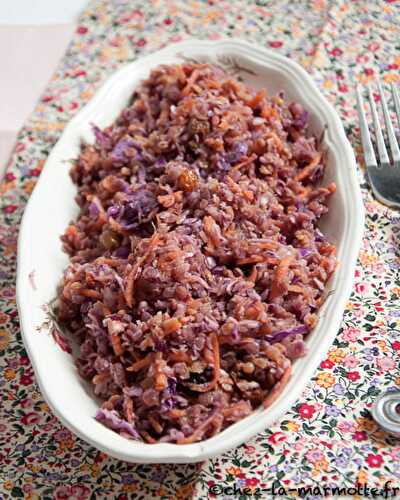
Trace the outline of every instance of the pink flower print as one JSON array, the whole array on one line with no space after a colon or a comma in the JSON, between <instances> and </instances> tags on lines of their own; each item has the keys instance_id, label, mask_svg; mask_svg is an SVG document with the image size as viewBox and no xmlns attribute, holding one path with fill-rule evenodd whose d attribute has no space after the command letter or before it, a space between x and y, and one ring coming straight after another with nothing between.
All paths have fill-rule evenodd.
<instances>
[{"instance_id":1,"label":"pink flower print","mask_svg":"<svg viewBox=\"0 0 400 500\"><path fill-rule=\"evenodd\" d=\"M367 47L369 51L375 52L376 51L380 48L380 44L376 42L371 42Z\"/></svg>"},{"instance_id":2,"label":"pink flower print","mask_svg":"<svg viewBox=\"0 0 400 500\"><path fill-rule=\"evenodd\" d=\"M356 357L354 356L346 356L343 361L344 366L345 366L350 369L354 368L358 366L358 361Z\"/></svg>"},{"instance_id":3,"label":"pink flower print","mask_svg":"<svg viewBox=\"0 0 400 500\"><path fill-rule=\"evenodd\" d=\"M342 335L343 340L347 341L348 342L356 342L359 337L360 337L360 333L359 330L353 327L348 327L343 330Z\"/></svg>"},{"instance_id":4,"label":"pink flower print","mask_svg":"<svg viewBox=\"0 0 400 500\"><path fill-rule=\"evenodd\" d=\"M343 422L339 422L337 426L339 430L345 433L350 433L355 432L355 427L353 423L349 421L341 421Z\"/></svg>"},{"instance_id":5,"label":"pink flower print","mask_svg":"<svg viewBox=\"0 0 400 500\"><path fill-rule=\"evenodd\" d=\"M364 282L359 282L361 283L356 283L355 288L356 292L361 295L366 293L367 289L367 284Z\"/></svg>"},{"instance_id":6,"label":"pink flower print","mask_svg":"<svg viewBox=\"0 0 400 500\"><path fill-rule=\"evenodd\" d=\"M313 448L307 452L305 456L309 462L313 463L318 462L324 459L325 458L324 454L321 450L317 448Z\"/></svg>"},{"instance_id":7,"label":"pink flower print","mask_svg":"<svg viewBox=\"0 0 400 500\"><path fill-rule=\"evenodd\" d=\"M386 356L387 357L380 358L377 360L377 364L380 369L384 371L386 371L393 370L396 366L396 364L392 357Z\"/></svg>"},{"instance_id":8,"label":"pink flower print","mask_svg":"<svg viewBox=\"0 0 400 500\"><path fill-rule=\"evenodd\" d=\"M290 445L297 451L301 451L303 449L304 445L304 444L306 440L304 437L302 437L296 441L296 442Z\"/></svg>"}]
</instances>

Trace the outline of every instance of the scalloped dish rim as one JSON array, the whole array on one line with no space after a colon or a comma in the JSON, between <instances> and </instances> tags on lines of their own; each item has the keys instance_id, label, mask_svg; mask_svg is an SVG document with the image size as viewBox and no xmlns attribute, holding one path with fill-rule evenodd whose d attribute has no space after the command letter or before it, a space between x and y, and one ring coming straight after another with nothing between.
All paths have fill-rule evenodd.
<instances>
[{"instance_id":1,"label":"scalloped dish rim","mask_svg":"<svg viewBox=\"0 0 400 500\"><path fill-rule=\"evenodd\" d=\"M23 340L33 366L35 375L43 395L53 412L65 426L81 438L105 453L122 460L139 463L181 463L198 462L218 455L247 441L270 426L289 410L303 390L332 343L340 326L344 309L351 292L354 272L364 226L364 211L361 194L356 175L356 161L340 120L335 110L322 95L310 76L295 62L274 52L240 40L215 41L190 40L171 45L126 65L112 75L89 102L69 123L49 155L37 184L28 202L21 225L18 243L17 300ZM183 54L201 54L212 61L215 54L233 56L271 75L275 74L293 87L300 89L303 103L320 124L326 124L324 143L334 161L334 174L341 189L339 198L331 203L342 216L338 224L342 236L337 242L340 265L328 285L327 297L321 309L319 322L307 339L308 351L305 357L295 362L291 379L276 401L266 410L259 408L247 417L208 439L197 443L180 445L168 443L146 444L126 439L95 420L93 409L96 403L75 369L71 356L59 348L50 335L37 331L46 319L46 312L39 307L53 296L68 258L62 254L59 237L68 218L75 211L73 198L74 188L69 178L65 160L75 157L81 138L90 138L90 123L108 124L114 120L137 82L151 67L167 62L172 62ZM113 99L118 103L111 109L103 105ZM44 327L51 333L51 324ZM58 207L50 208L59 202Z\"/></svg>"}]
</instances>

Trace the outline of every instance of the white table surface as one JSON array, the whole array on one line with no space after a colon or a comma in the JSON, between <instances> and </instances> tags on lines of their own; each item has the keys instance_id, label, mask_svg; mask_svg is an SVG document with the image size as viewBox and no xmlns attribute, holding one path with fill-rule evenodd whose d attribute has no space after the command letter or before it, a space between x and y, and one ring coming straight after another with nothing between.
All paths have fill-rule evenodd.
<instances>
[{"instance_id":1,"label":"white table surface","mask_svg":"<svg viewBox=\"0 0 400 500\"><path fill-rule=\"evenodd\" d=\"M53 73L69 42L74 31L77 19L88 0L0 0L0 63L1 67L0 90L0 178L4 172L9 156L13 149L18 132L40 96Z\"/></svg>"}]
</instances>

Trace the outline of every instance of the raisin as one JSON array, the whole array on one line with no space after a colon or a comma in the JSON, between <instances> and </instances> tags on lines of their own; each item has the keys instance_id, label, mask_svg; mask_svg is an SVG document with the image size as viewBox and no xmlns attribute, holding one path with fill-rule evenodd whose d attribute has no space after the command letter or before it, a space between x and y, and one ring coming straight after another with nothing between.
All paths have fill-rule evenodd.
<instances>
[{"instance_id":1,"label":"raisin","mask_svg":"<svg viewBox=\"0 0 400 500\"><path fill-rule=\"evenodd\" d=\"M120 245L120 239L118 234L113 231L109 230L104 230L100 237L100 241L103 246L108 250L118 248Z\"/></svg>"},{"instance_id":2,"label":"raisin","mask_svg":"<svg viewBox=\"0 0 400 500\"><path fill-rule=\"evenodd\" d=\"M199 148L200 146L196 141L192 140L188 142L188 147L189 147L191 151L195 153Z\"/></svg>"},{"instance_id":3,"label":"raisin","mask_svg":"<svg viewBox=\"0 0 400 500\"><path fill-rule=\"evenodd\" d=\"M185 168L179 176L178 181L178 185L181 190L188 192L190 192L197 188L199 182L197 174L192 170L186 169Z\"/></svg>"},{"instance_id":4,"label":"raisin","mask_svg":"<svg viewBox=\"0 0 400 500\"><path fill-rule=\"evenodd\" d=\"M213 371L211 367L207 367L202 373L191 373L190 376L189 382L191 383L200 384L204 384L208 382L212 379Z\"/></svg>"}]
</instances>

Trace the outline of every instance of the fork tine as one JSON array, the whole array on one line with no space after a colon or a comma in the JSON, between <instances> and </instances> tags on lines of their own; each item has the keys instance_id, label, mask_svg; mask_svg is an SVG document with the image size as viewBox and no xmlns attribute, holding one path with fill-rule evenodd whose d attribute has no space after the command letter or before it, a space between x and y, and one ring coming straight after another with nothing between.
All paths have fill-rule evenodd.
<instances>
[{"instance_id":1,"label":"fork tine","mask_svg":"<svg viewBox=\"0 0 400 500\"><path fill-rule=\"evenodd\" d=\"M388 138L393 162L396 167L400 165L400 152L394 130L389 113L385 96L380 80L378 78L378 87L382 105L385 123Z\"/></svg>"},{"instance_id":2,"label":"fork tine","mask_svg":"<svg viewBox=\"0 0 400 500\"><path fill-rule=\"evenodd\" d=\"M360 130L365 162L367 167L377 166L377 162L369 131L368 125L363 105L363 101L359 85L357 85L356 88L357 104L360 123Z\"/></svg>"},{"instance_id":3,"label":"fork tine","mask_svg":"<svg viewBox=\"0 0 400 500\"><path fill-rule=\"evenodd\" d=\"M390 163L385 144L380 124L377 110L372 92L370 85L368 87L370 107L371 107L373 121L376 141L379 157L380 162L382 166L389 166Z\"/></svg>"},{"instance_id":4,"label":"fork tine","mask_svg":"<svg viewBox=\"0 0 400 500\"><path fill-rule=\"evenodd\" d=\"M393 82L391 85L392 95L395 106L395 108L397 116L399 127L400 125L400 100L398 92L396 87Z\"/></svg>"}]
</instances>

